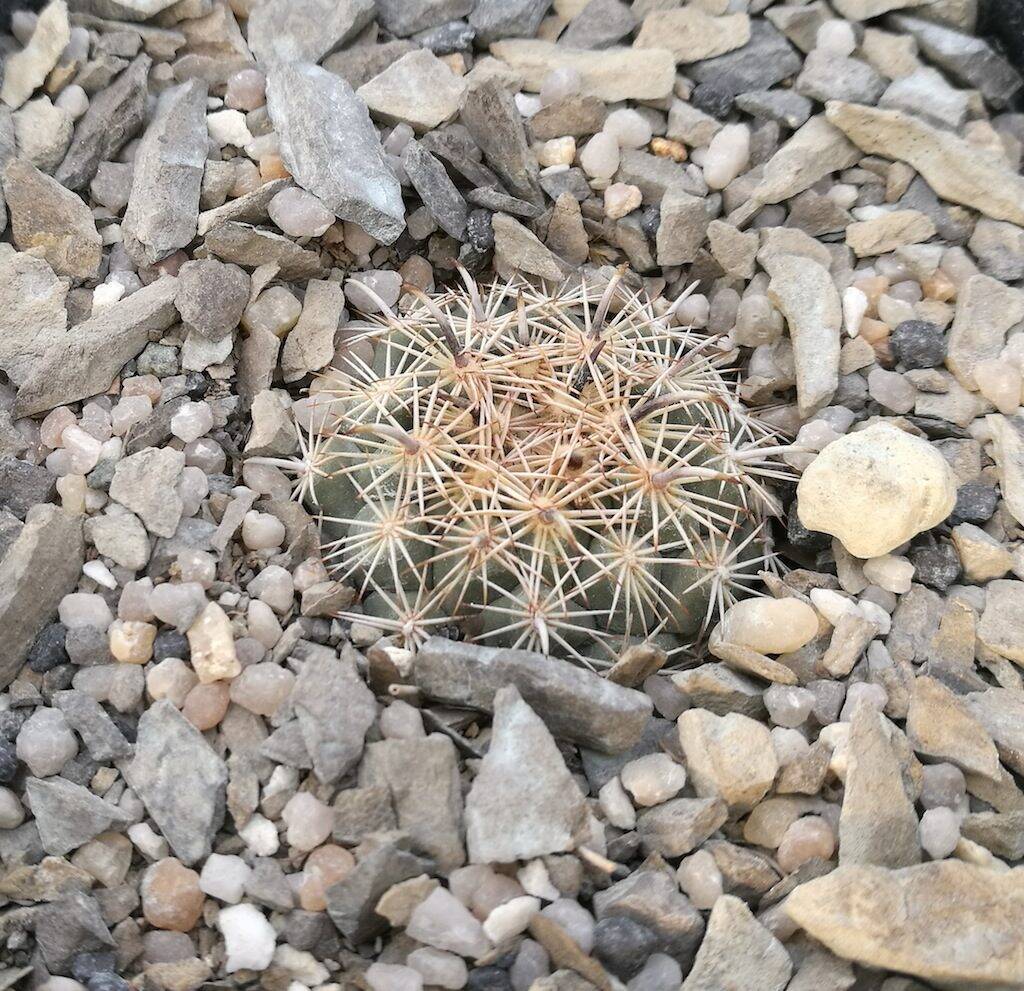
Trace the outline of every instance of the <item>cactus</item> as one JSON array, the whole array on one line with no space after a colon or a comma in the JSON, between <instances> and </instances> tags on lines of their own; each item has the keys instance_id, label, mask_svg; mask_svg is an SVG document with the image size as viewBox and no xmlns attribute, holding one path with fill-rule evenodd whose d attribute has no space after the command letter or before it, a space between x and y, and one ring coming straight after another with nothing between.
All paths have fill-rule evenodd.
<instances>
[{"instance_id":1,"label":"cactus","mask_svg":"<svg viewBox=\"0 0 1024 991\"><path fill-rule=\"evenodd\" d=\"M677 327L642 294L626 289L619 272L599 293L585 283L549 294L517 280L481 289L462 271L465 286L432 297L408 287L406 311L398 315L378 299L381 313L346 353L346 366L315 385L319 421L303 443L301 456L286 464L297 474L297 494L321 515L325 561L336 577L358 586L364 614L411 646L440 629L477 641L573 656L597 666L608 663L625 644L651 638L676 653L700 638L730 603L755 591L758 570L775 566L765 518L775 510L769 482L788 475L775 433L741 406L724 366L734 355L717 347L715 338Z\"/></svg>"}]
</instances>

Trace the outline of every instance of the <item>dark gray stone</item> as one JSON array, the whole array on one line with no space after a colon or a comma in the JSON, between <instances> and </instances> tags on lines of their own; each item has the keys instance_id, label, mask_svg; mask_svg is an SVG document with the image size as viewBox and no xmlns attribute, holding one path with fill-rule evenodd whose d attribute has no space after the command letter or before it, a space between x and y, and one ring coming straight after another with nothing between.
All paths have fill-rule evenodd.
<instances>
[{"instance_id":1,"label":"dark gray stone","mask_svg":"<svg viewBox=\"0 0 1024 991\"><path fill-rule=\"evenodd\" d=\"M145 122L148 91L148 76L152 61L147 55L139 55L113 83L91 99L88 109L76 126L73 140L62 162L54 173L54 178L69 189L80 190L93 179L101 162L114 159L123 147L137 135Z\"/></svg>"},{"instance_id":2,"label":"dark gray stone","mask_svg":"<svg viewBox=\"0 0 1024 991\"><path fill-rule=\"evenodd\" d=\"M559 44L578 49L590 50L607 48L620 42L630 34L638 24L637 19L627 5L619 0L591 0L572 20L559 39Z\"/></svg>"},{"instance_id":3,"label":"dark gray stone","mask_svg":"<svg viewBox=\"0 0 1024 991\"><path fill-rule=\"evenodd\" d=\"M595 925L593 954L610 972L623 981L628 981L639 973L651 954L657 951L660 941L658 935L641 922L627 916L609 916Z\"/></svg>"},{"instance_id":4,"label":"dark gray stone","mask_svg":"<svg viewBox=\"0 0 1024 991\"><path fill-rule=\"evenodd\" d=\"M688 68L687 74L699 83L713 84L721 93L731 97L754 90L765 89L799 72L802 65L800 57L781 33L766 21L755 17L751 24L751 38L747 45L726 54L692 64Z\"/></svg>"},{"instance_id":5,"label":"dark gray stone","mask_svg":"<svg viewBox=\"0 0 1024 991\"><path fill-rule=\"evenodd\" d=\"M231 334L238 326L250 295L250 278L241 268L212 259L187 261L179 271L175 304L183 321L204 337L212 341L218 341Z\"/></svg>"},{"instance_id":6,"label":"dark gray stone","mask_svg":"<svg viewBox=\"0 0 1024 991\"><path fill-rule=\"evenodd\" d=\"M513 684L554 735L612 754L633 747L644 731L653 706L645 694L614 684L566 661L528 651L486 647L434 637L427 641L417 653L412 677L425 695L443 702L493 712L495 694L504 686Z\"/></svg>"},{"instance_id":7,"label":"dark gray stone","mask_svg":"<svg viewBox=\"0 0 1024 991\"><path fill-rule=\"evenodd\" d=\"M812 104L810 100L791 90L757 90L737 95L735 102L737 107L758 119L775 121L795 130L806 122L812 112Z\"/></svg>"},{"instance_id":8,"label":"dark gray stone","mask_svg":"<svg viewBox=\"0 0 1024 991\"><path fill-rule=\"evenodd\" d=\"M41 907L36 915L35 934L38 947L48 970L54 974L68 974L72 958L81 953L106 950L115 944L95 898L83 892L73 892L58 900L51 902Z\"/></svg>"},{"instance_id":9,"label":"dark gray stone","mask_svg":"<svg viewBox=\"0 0 1024 991\"><path fill-rule=\"evenodd\" d=\"M478 39L485 45L504 38L515 37L531 38L536 34L541 22L551 5L551 0L478 0L468 21L476 29Z\"/></svg>"},{"instance_id":10,"label":"dark gray stone","mask_svg":"<svg viewBox=\"0 0 1024 991\"><path fill-rule=\"evenodd\" d=\"M10 457L2 457L0 461L0 508L7 508L22 521L32 506L41 503L50 502L56 494L56 477L43 466L38 466Z\"/></svg>"},{"instance_id":11,"label":"dark gray stone","mask_svg":"<svg viewBox=\"0 0 1024 991\"><path fill-rule=\"evenodd\" d=\"M213 837L224 821L225 791L228 775L224 761L215 753L199 731L169 701L158 701L140 717L134 759L123 768L125 779L136 793L177 857L188 866L205 858L211 851Z\"/></svg>"},{"instance_id":12,"label":"dark gray stone","mask_svg":"<svg viewBox=\"0 0 1024 991\"><path fill-rule=\"evenodd\" d=\"M947 350L946 334L936 324L922 320L906 320L897 325L890 334L889 341L895 359L907 369L916 369L938 367L945 361Z\"/></svg>"},{"instance_id":13,"label":"dark gray stone","mask_svg":"<svg viewBox=\"0 0 1024 991\"><path fill-rule=\"evenodd\" d=\"M474 8L474 0L377 0L378 20L385 29L396 36L405 37L450 21L465 17Z\"/></svg>"},{"instance_id":14,"label":"dark gray stone","mask_svg":"<svg viewBox=\"0 0 1024 991\"><path fill-rule=\"evenodd\" d=\"M131 821L130 817L117 807L90 792L87 788L60 777L52 777L47 779L29 778L26 785L26 791L44 851L54 856L63 856L115 825L123 827Z\"/></svg>"},{"instance_id":15,"label":"dark gray stone","mask_svg":"<svg viewBox=\"0 0 1024 991\"><path fill-rule=\"evenodd\" d=\"M465 200L452 181L441 162L417 141L411 139L404 149L401 157L402 165L410 182L436 223L447 233L460 242L466 240L466 226L469 212Z\"/></svg>"}]
</instances>

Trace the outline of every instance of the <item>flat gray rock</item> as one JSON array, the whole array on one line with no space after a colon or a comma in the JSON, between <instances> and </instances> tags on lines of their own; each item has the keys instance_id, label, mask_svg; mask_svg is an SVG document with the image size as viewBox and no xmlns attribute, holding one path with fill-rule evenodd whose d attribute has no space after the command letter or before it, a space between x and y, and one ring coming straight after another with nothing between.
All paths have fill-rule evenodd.
<instances>
[{"instance_id":1,"label":"flat gray rock","mask_svg":"<svg viewBox=\"0 0 1024 991\"><path fill-rule=\"evenodd\" d=\"M124 828L132 819L116 806L95 795L86 788L60 777L46 779L29 778L26 785L27 794L43 847L50 855L63 856L116 825Z\"/></svg>"},{"instance_id":2,"label":"flat gray rock","mask_svg":"<svg viewBox=\"0 0 1024 991\"><path fill-rule=\"evenodd\" d=\"M98 901L92 895L76 890L57 900L41 906L35 917L35 938L42 957L49 971L54 974L65 973L74 955L107 950L115 946L115 942L103 918Z\"/></svg>"},{"instance_id":3,"label":"flat gray rock","mask_svg":"<svg viewBox=\"0 0 1024 991\"><path fill-rule=\"evenodd\" d=\"M71 515L54 505L44 504L31 509L19 534L0 561L0 643L4 644L0 656L0 687L6 688L18 674L36 637L56 613L60 600L75 589L84 559L84 543L81 517Z\"/></svg>"},{"instance_id":4,"label":"flat gray rock","mask_svg":"<svg viewBox=\"0 0 1024 991\"><path fill-rule=\"evenodd\" d=\"M450 21L465 17L474 7L474 0L377 0L377 13L380 24L389 32L400 37L405 37Z\"/></svg>"},{"instance_id":5,"label":"flat gray rock","mask_svg":"<svg viewBox=\"0 0 1024 991\"><path fill-rule=\"evenodd\" d=\"M316 251L303 248L289 237L236 221L219 222L205 237L205 247L209 252L225 262L230 262L245 268L255 269L265 265L277 266L277 275L284 280L303 280L319 276L324 268Z\"/></svg>"},{"instance_id":6,"label":"flat gray rock","mask_svg":"<svg viewBox=\"0 0 1024 991\"><path fill-rule=\"evenodd\" d=\"M382 786L389 790L399 829L408 833L417 849L431 856L442 872L451 871L465 862L465 851L461 837L463 804L457 752L451 740L439 733L426 738L388 739L368 745L359 773L359 786Z\"/></svg>"},{"instance_id":7,"label":"flat gray rock","mask_svg":"<svg viewBox=\"0 0 1024 991\"><path fill-rule=\"evenodd\" d=\"M375 12L374 0L267 0L253 10L247 22L247 43L258 62L268 65L278 61L318 63L327 55L353 38L372 20Z\"/></svg>"},{"instance_id":8,"label":"flat gray rock","mask_svg":"<svg viewBox=\"0 0 1024 991\"><path fill-rule=\"evenodd\" d=\"M148 448L127 457L117 463L109 488L110 498L136 513L150 532L163 537L173 537L181 520L183 503L177 492L177 484L186 462L183 452L168 448Z\"/></svg>"},{"instance_id":9,"label":"flat gray rock","mask_svg":"<svg viewBox=\"0 0 1024 991\"><path fill-rule=\"evenodd\" d=\"M176 856L187 865L198 863L210 853L214 836L223 822L225 809L225 791L228 775L224 761L215 753L199 731L168 701L158 701L145 712L139 720L135 756L123 769L125 779L138 796Z\"/></svg>"},{"instance_id":10,"label":"flat gray rock","mask_svg":"<svg viewBox=\"0 0 1024 991\"><path fill-rule=\"evenodd\" d=\"M206 116L207 86L201 80L191 80L161 93L155 114L142 139L135 157L132 190L123 220L124 245L130 257L139 265L152 265L188 244L195 238L197 232L201 186L209 144Z\"/></svg>"},{"instance_id":11,"label":"flat gray rock","mask_svg":"<svg viewBox=\"0 0 1024 991\"><path fill-rule=\"evenodd\" d=\"M392 244L405 228L404 212L400 184L385 162L379 136L362 101L343 79L314 65L297 63L274 67L267 79L267 110L280 138L281 156L298 185L314 194L341 219L353 221L383 244Z\"/></svg>"},{"instance_id":12,"label":"flat gray rock","mask_svg":"<svg viewBox=\"0 0 1024 991\"><path fill-rule=\"evenodd\" d=\"M629 749L641 738L653 708L649 697L640 692L624 688L568 662L529 651L487 647L435 637L427 641L416 654L412 678L424 694L444 703L493 712L496 694L502 686L513 685L554 735L609 754Z\"/></svg>"},{"instance_id":13,"label":"flat gray rock","mask_svg":"<svg viewBox=\"0 0 1024 991\"><path fill-rule=\"evenodd\" d=\"M63 714L69 726L78 733L93 759L108 762L130 756L133 747L99 703L89 694L74 690L64 690L53 694L53 703Z\"/></svg>"},{"instance_id":14,"label":"flat gray rock","mask_svg":"<svg viewBox=\"0 0 1024 991\"><path fill-rule=\"evenodd\" d=\"M366 733L376 717L377 705L372 693L358 673L352 656L337 656L332 649L306 643L302 648L306 655L291 693L291 704L295 710L302 736L318 778L325 784L332 784L354 767L361 757Z\"/></svg>"},{"instance_id":15,"label":"flat gray rock","mask_svg":"<svg viewBox=\"0 0 1024 991\"><path fill-rule=\"evenodd\" d=\"M218 341L230 336L238 326L250 296L250 278L239 266L224 263L216 259L187 261L179 270L175 304L184 323L210 341Z\"/></svg>"},{"instance_id":16,"label":"flat gray rock","mask_svg":"<svg viewBox=\"0 0 1024 991\"><path fill-rule=\"evenodd\" d=\"M94 178L101 162L113 160L121 149L138 134L145 122L148 86L148 76L152 61L146 54L139 54L111 85L92 97L86 113L76 125L71 145L54 174L54 178L69 189L80 190Z\"/></svg>"},{"instance_id":17,"label":"flat gray rock","mask_svg":"<svg viewBox=\"0 0 1024 991\"><path fill-rule=\"evenodd\" d=\"M569 772L548 729L512 685L499 689L494 700L495 712L490 745L467 796L465 813L467 846L471 863L503 863L573 850L584 834L588 820L585 799Z\"/></svg>"}]
</instances>

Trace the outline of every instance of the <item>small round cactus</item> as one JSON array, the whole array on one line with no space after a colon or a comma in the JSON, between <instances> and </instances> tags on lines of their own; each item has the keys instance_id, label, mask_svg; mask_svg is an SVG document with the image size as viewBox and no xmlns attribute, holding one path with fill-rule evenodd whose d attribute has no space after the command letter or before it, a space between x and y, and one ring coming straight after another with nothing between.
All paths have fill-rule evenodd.
<instances>
[{"instance_id":1,"label":"small round cactus","mask_svg":"<svg viewBox=\"0 0 1024 991\"><path fill-rule=\"evenodd\" d=\"M672 312L659 314L647 297L626 288L618 273L600 291L585 283L549 294L517 280L480 290L464 271L465 287L430 296L409 287L401 315L378 301L382 313L346 342L343 364L314 385L316 424L294 465L300 494L321 517L325 561L336 577L358 587L362 615L412 645L435 632L446 631L474 641L574 656L596 666L611 661L626 644L652 639L673 653L694 642L734 600L752 593L759 570L775 565L764 517L775 510L768 483L787 474L776 435L741 406L723 366L733 357L714 338L672 325Z\"/></svg>"}]
</instances>

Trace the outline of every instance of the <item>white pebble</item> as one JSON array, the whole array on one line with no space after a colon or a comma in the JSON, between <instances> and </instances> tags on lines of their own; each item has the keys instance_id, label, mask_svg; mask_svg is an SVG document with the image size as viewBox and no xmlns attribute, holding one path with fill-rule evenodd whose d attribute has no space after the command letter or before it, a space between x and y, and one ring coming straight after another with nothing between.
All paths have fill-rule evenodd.
<instances>
[{"instance_id":1,"label":"white pebble","mask_svg":"<svg viewBox=\"0 0 1024 991\"><path fill-rule=\"evenodd\" d=\"M203 865L199 880L199 887L206 894L221 901L233 904L240 902L244 894L245 886L252 874L252 870L241 857L211 853Z\"/></svg>"},{"instance_id":2,"label":"white pebble","mask_svg":"<svg viewBox=\"0 0 1024 991\"><path fill-rule=\"evenodd\" d=\"M637 758L627 763L622 769L619 776L623 787L639 806L653 806L663 803L678 793L686 785L686 772L683 766L664 753L654 753Z\"/></svg>"},{"instance_id":3,"label":"white pebble","mask_svg":"<svg viewBox=\"0 0 1024 991\"><path fill-rule=\"evenodd\" d=\"M264 971L272 962L276 941L276 933L264 915L251 903L243 903L219 911L217 924L225 938L226 950L225 972L229 974L241 970Z\"/></svg>"},{"instance_id":4,"label":"white pebble","mask_svg":"<svg viewBox=\"0 0 1024 991\"><path fill-rule=\"evenodd\" d=\"M35 777L46 777L57 774L78 752L77 740L60 710L42 707L35 710L19 730L16 741L16 751L18 758L26 764Z\"/></svg>"},{"instance_id":5,"label":"white pebble","mask_svg":"<svg viewBox=\"0 0 1024 991\"><path fill-rule=\"evenodd\" d=\"M484 933L495 945L499 945L525 931L533 917L540 909L540 899L532 896L521 896L513 898L492 910L483 924Z\"/></svg>"},{"instance_id":6,"label":"white pebble","mask_svg":"<svg viewBox=\"0 0 1024 991\"><path fill-rule=\"evenodd\" d=\"M229 145L242 149L254 139L247 125L245 114L236 109L224 109L208 115L207 120L208 132L211 138L218 147Z\"/></svg>"},{"instance_id":7,"label":"white pebble","mask_svg":"<svg viewBox=\"0 0 1024 991\"><path fill-rule=\"evenodd\" d=\"M956 848L960 838L960 818L952 809L942 806L925 810L921 818L919 829L921 846L932 860L943 859L951 855Z\"/></svg>"},{"instance_id":8,"label":"white pebble","mask_svg":"<svg viewBox=\"0 0 1024 991\"><path fill-rule=\"evenodd\" d=\"M272 221L285 233L293 237L317 237L323 234L335 223L336 217L316 196L296 186L277 193L268 205L268 213Z\"/></svg>"},{"instance_id":9,"label":"white pebble","mask_svg":"<svg viewBox=\"0 0 1024 991\"><path fill-rule=\"evenodd\" d=\"M615 137L605 132L599 132L590 139L579 155L580 164L586 174L592 178L607 179L614 175L619 165L619 146Z\"/></svg>"},{"instance_id":10,"label":"white pebble","mask_svg":"<svg viewBox=\"0 0 1024 991\"><path fill-rule=\"evenodd\" d=\"M545 107L579 93L582 86L582 78L577 69L569 67L559 67L552 70L542 79L539 94L540 101Z\"/></svg>"},{"instance_id":11,"label":"white pebble","mask_svg":"<svg viewBox=\"0 0 1024 991\"><path fill-rule=\"evenodd\" d=\"M649 143L652 137L652 129L647 119L633 109L621 108L609 114L603 126L603 130L616 138L620 148L635 149L641 148Z\"/></svg>"},{"instance_id":12,"label":"white pebble","mask_svg":"<svg viewBox=\"0 0 1024 991\"><path fill-rule=\"evenodd\" d=\"M576 142L574 137L568 136L551 139L544 142L537 148L537 155L540 166L544 168L561 165L568 166L572 164L576 154Z\"/></svg>"},{"instance_id":13,"label":"white pebble","mask_svg":"<svg viewBox=\"0 0 1024 991\"><path fill-rule=\"evenodd\" d=\"M195 440L205 435L213 426L213 412L209 404L203 401L185 403L175 412L170 421L170 429L172 434L187 443Z\"/></svg>"},{"instance_id":14,"label":"white pebble","mask_svg":"<svg viewBox=\"0 0 1024 991\"><path fill-rule=\"evenodd\" d=\"M715 190L723 189L746 169L749 162L750 142L750 132L748 126L741 124L731 124L723 127L713 137L704 157L703 169L704 179L710 189Z\"/></svg>"},{"instance_id":15,"label":"white pebble","mask_svg":"<svg viewBox=\"0 0 1024 991\"><path fill-rule=\"evenodd\" d=\"M245 843L247 848L253 855L263 857L273 856L279 849L279 840L276 825L258 813L252 816L243 828L239 829L239 836Z\"/></svg>"},{"instance_id":16,"label":"white pebble","mask_svg":"<svg viewBox=\"0 0 1024 991\"><path fill-rule=\"evenodd\" d=\"M372 991L422 991L423 985L423 977L418 971L411 967L403 965L375 962L367 968L364 975L366 983Z\"/></svg>"},{"instance_id":17,"label":"white pebble","mask_svg":"<svg viewBox=\"0 0 1024 991\"><path fill-rule=\"evenodd\" d=\"M857 336L868 306L868 299L865 293L855 286L849 286L843 291L842 298L843 324L847 334L851 337Z\"/></svg>"},{"instance_id":18,"label":"white pebble","mask_svg":"<svg viewBox=\"0 0 1024 991\"><path fill-rule=\"evenodd\" d=\"M830 19L821 24L816 35L816 48L839 57L848 57L855 51L857 44L856 36L852 25L847 21L836 19Z\"/></svg>"},{"instance_id":19,"label":"white pebble","mask_svg":"<svg viewBox=\"0 0 1024 991\"><path fill-rule=\"evenodd\" d=\"M864 576L871 582L888 591L895 593L904 593L910 590L916 567L905 558L895 556L890 554L864 560L862 565Z\"/></svg>"}]
</instances>

